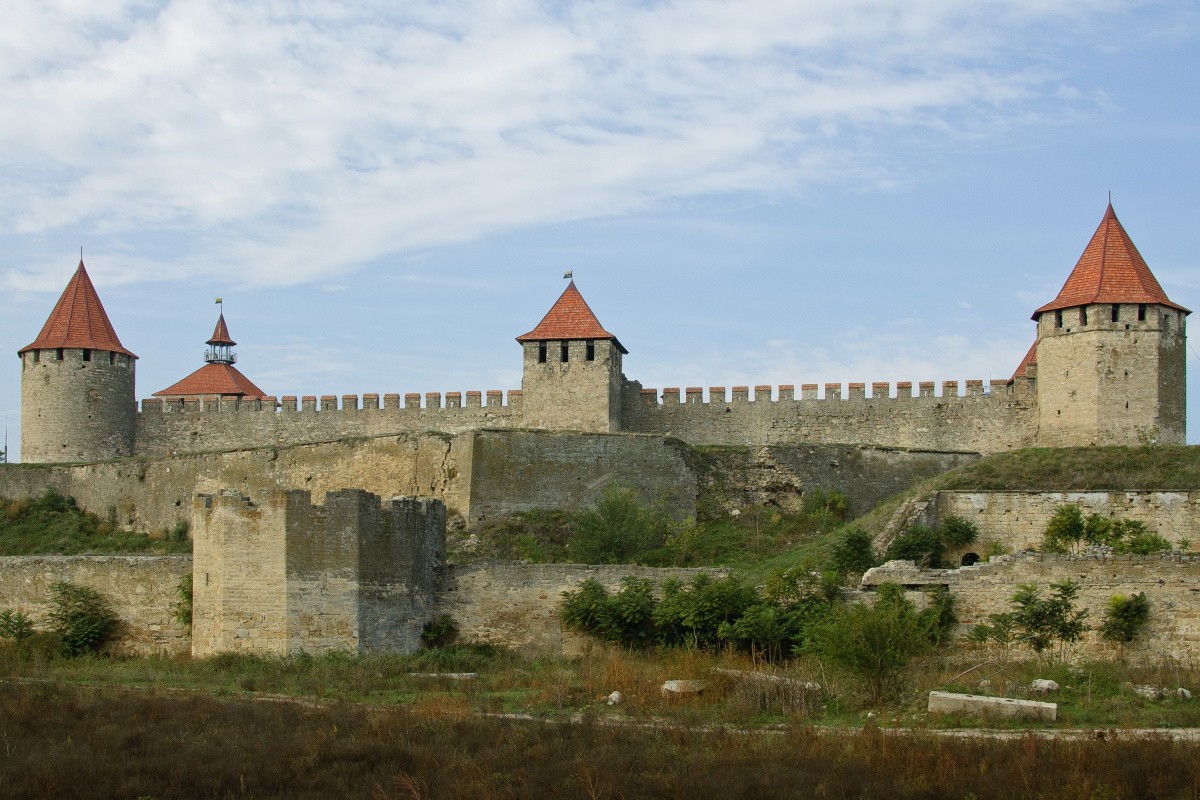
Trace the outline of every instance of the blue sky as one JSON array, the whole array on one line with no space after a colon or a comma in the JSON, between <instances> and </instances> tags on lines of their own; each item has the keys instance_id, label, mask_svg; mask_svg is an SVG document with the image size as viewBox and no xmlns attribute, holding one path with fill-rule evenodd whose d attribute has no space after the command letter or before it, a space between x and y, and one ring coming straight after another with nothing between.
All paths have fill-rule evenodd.
<instances>
[{"instance_id":1,"label":"blue sky","mask_svg":"<svg viewBox=\"0 0 1200 800\"><path fill-rule=\"evenodd\" d=\"M33 339L76 265L79 246L123 344L138 354L138 397L147 397L197 368L222 296L243 371L272 395L517 389L521 352L512 338L532 328L561 291L568 268L603 324L626 345L625 374L651 386L1007 378L1035 335L1029 313L1056 294L1104 212L1109 190L1118 215L1173 301L1200 309L1200 95L1193 86L1200 62L1200 13L1193 4L1070 0L838 0L709 2L292 2L8 0L0 38L0 278L7 299L0 334L13 359L0 376L0 404L16 454L20 373L15 351ZM1200 397L1200 357L1191 346L1189 396ZM1200 440L1200 413L1189 403L1189 441Z\"/></svg>"}]
</instances>

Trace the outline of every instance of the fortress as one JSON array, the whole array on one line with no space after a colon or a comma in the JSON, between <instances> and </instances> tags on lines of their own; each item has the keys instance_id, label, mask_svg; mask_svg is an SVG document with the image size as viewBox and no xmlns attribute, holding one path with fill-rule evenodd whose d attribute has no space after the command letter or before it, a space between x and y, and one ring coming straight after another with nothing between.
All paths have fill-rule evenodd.
<instances>
[{"instance_id":1,"label":"fortress","mask_svg":"<svg viewBox=\"0 0 1200 800\"><path fill-rule=\"evenodd\" d=\"M22 349L22 465L0 465L0 496L32 496L49 487L74 497L86 509L145 532L190 523L195 557L0 559L0 607L37 607L52 580L77 579L117 595L130 649L285 652L328 649L412 649L431 614L450 613L466 636L517 647L562 651L570 642L557 620L558 597L587 576L612 585L639 568L566 565L446 565L444 560L446 517L467 528L490 518L537 508L578 507L591 502L611 483L623 483L683 516L696 515L702 496L731 508L754 503L794 507L811 487L842 489L857 514L920 480L987 453L1032 446L1185 443L1186 309L1168 299L1110 206L1057 296L1033 312L1037 338L1008 381L889 383L816 384L648 389L623 374L624 346L601 324L572 281L540 322L521 337L523 375L520 389L399 395L269 397L235 367L234 341L221 315L202 368L137 405L134 354L122 345L82 262L37 337ZM1195 556L1116 567L1108 563L1040 562L964 568L954 579L895 573L912 587L940 581L973 593L978 615L1004 601L1007 570L1032 570L1053 579L1088 573L1100 605L1105 591L1145 591L1175 610L1153 635L1182 658L1200 655ZM947 495L913 514L961 505L996 523L983 538L1019 545L1057 499L962 499ZM1087 501L1173 509L1172 523L1186 533L1200 515L1200 492ZM194 574L194 635L181 633L169 617L176 582Z\"/></svg>"},{"instance_id":2,"label":"fortress","mask_svg":"<svg viewBox=\"0 0 1200 800\"><path fill-rule=\"evenodd\" d=\"M136 406L134 382L136 356L122 345L81 262L38 337L20 350L22 373L22 459L31 463L96 462L128 457L156 458L187 453L293 445L428 431L456 434L485 428L668 435L695 445L774 445L829 444L987 453L1035 445L1050 446L1185 442L1185 308L1169 300L1110 207L1057 296L1034 312L1037 339L1009 381L966 380L962 393L957 381L911 384L865 383L836 384L791 386L709 387L650 389L624 377L622 359L627 353L616 336L604 329L572 282L538 325L517 339L523 349L523 376L520 390L458 393L398 394L351 396L266 396L232 367L231 340L222 315L210 344L210 364L192 376Z\"/></svg>"}]
</instances>

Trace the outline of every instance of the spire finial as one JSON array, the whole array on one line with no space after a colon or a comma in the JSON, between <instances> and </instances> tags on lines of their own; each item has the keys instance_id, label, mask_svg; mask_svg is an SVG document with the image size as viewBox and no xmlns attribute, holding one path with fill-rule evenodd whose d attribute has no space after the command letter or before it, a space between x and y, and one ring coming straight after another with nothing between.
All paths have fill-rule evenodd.
<instances>
[{"instance_id":1,"label":"spire finial","mask_svg":"<svg viewBox=\"0 0 1200 800\"><path fill-rule=\"evenodd\" d=\"M564 273L563 278L567 280L573 280L573 270L569 270Z\"/></svg>"}]
</instances>

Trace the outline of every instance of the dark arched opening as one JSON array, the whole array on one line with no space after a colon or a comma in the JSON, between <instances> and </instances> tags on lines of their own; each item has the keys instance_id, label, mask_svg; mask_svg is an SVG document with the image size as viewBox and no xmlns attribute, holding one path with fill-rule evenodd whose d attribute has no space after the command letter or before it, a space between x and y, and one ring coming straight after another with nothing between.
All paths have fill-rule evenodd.
<instances>
[{"instance_id":1,"label":"dark arched opening","mask_svg":"<svg viewBox=\"0 0 1200 800\"><path fill-rule=\"evenodd\" d=\"M980 561L980 557L977 553L969 552L964 555L961 560L961 566L970 566L975 564Z\"/></svg>"}]
</instances>

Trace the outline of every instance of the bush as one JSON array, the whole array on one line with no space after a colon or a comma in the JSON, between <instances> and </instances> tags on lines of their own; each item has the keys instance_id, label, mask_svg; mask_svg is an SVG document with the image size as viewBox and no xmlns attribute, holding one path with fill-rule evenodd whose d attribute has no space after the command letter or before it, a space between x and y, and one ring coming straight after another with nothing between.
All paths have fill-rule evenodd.
<instances>
[{"instance_id":1,"label":"bush","mask_svg":"<svg viewBox=\"0 0 1200 800\"><path fill-rule=\"evenodd\" d=\"M940 539L950 549L960 549L972 544L978 539L978 528L974 523L962 517L952 515L944 518L940 521L937 531Z\"/></svg>"},{"instance_id":2,"label":"bush","mask_svg":"<svg viewBox=\"0 0 1200 800\"><path fill-rule=\"evenodd\" d=\"M924 525L912 525L893 540L885 555L886 560L911 560L919 566L934 568L942 566L945 552L945 544L934 530Z\"/></svg>"},{"instance_id":3,"label":"bush","mask_svg":"<svg viewBox=\"0 0 1200 800\"><path fill-rule=\"evenodd\" d=\"M1085 545L1112 547L1116 554L1147 554L1170 549L1171 545L1165 538L1149 530L1139 521L1105 517L1098 514L1089 515L1086 519L1078 506L1068 504L1057 508L1048 523L1043 536L1043 551L1064 554L1078 552Z\"/></svg>"},{"instance_id":4,"label":"bush","mask_svg":"<svg viewBox=\"0 0 1200 800\"><path fill-rule=\"evenodd\" d=\"M1110 599L1106 609L1105 618L1099 629L1100 635L1104 640L1115 643L1126 644L1134 640L1149 620L1149 603L1143 592L1131 596L1115 595Z\"/></svg>"},{"instance_id":5,"label":"bush","mask_svg":"<svg viewBox=\"0 0 1200 800\"><path fill-rule=\"evenodd\" d=\"M736 622L747 610L762 601L757 591L731 576L717 580L703 573L694 577L690 583L685 584L678 580L664 582L661 599L654 612L654 622L658 627L659 637L666 644L698 648L712 647L719 643L721 624Z\"/></svg>"},{"instance_id":6,"label":"bush","mask_svg":"<svg viewBox=\"0 0 1200 800\"><path fill-rule=\"evenodd\" d=\"M33 635L33 625L29 617L19 610L6 609L0 612L0 639L6 639L21 643Z\"/></svg>"},{"instance_id":7,"label":"bush","mask_svg":"<svg viewBox=\"0 0 1200 800\"><path fill-rule=\"evenodd\" d=\"M451 616L443 614L426 623L423 627L421 635L421 643L428 648L444 648L454 644L459 632L457 625Z\"/></svg>"},{"instance_id":8,"label":"bush","mask_svg":"<svg viewBox=\"0 0 1200 800\"><path fill-rule=\"evenodd\" d=\"M181 578L175 589L176 599L174 610L174 616L179 623L190 629L193 621L193 575L189 573Z\"/></svg>"},{"instance_id":9,"label":"bush","mask_svg":"<svg viewBox=\"0 0 1200 800\"><path fill-rule=\"evenodd\" d=\"M664 510L643 508L634 490L610 485L604 491L595 509L580 514L574 536L569 546L572 556L581 563L594 564L631 563L638 556L664 545L670 532L671 522Z\"/></svg>"},{"instance_id":10,"label":"bush","mask_svg":"<svg viewBox=\"0 0 1200 800\"><path fill-rule=\"evenodd\" d=\"M865 682L872 703L877 703L896 693L901 687L903 673L914 658L932 647L932 643L912 603L905 598L902 588L894 584L880 585L875 605L855 604L836 608L829 619L816 628L814 646L816 651Z\"/></svg>"},{"instance_id":11,"label":"bush","mask_svg":"<svg viewBox=\"0 0 1200 800\"><path fill-rule=\"evenodd\" d=\"M835 543L832 553L832 569L838 576L843 578L849 575L860 575L878 564L874 550L872 538L862 527L853 526Z\"/></svg>"},{"instance_id":12,"label":"bush","mask_svg":"<svg viewBox=\"0 0 1200 800\"><path fill-rule=\"evenodd\" d=\"M644 646L653 642L656 637L654 621L655 602L650 581L630 576L623 579L620 591L611 596L598 581L591 579L585 580L577 591L564 593L562 621L570 628L590 634L605 641L615 642L630 646Z\"/></svg>"},{"instance_id":13,"label":"bush","mask_svg":"<svg viewBox=\"0 0 1200 800\"><path fill-rule=\"evenodd\" d=\"M52 629L61 637L66 653L72 656L98 652L116 630L118 619L106 601L93 589L66 582L57 582L50 587L51 598L48 619Z\"/></svg>"}]
</instances>

